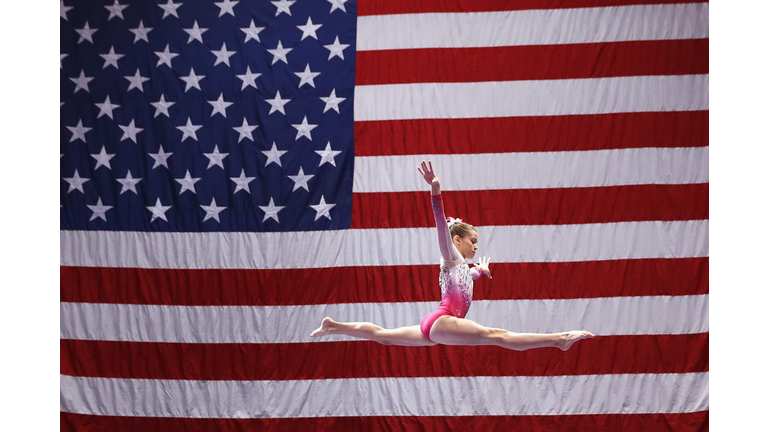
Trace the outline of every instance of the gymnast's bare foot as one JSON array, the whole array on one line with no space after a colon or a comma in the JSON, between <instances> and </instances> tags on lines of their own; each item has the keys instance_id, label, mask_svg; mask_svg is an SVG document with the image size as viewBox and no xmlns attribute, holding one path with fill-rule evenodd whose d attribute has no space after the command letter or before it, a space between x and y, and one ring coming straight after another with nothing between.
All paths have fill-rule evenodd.
<instances>
[{"instance_id":1,"label":"gymnast's bare foot","mask_svg":"<svg viewBox=\"0 0 768 432\"><path fill-rule=\"evenodd\" d=\"M311 333L310 337L315 337L324 336L332 333L334 329L336 323L329 317L325 317L322 322L320 327Z\"/></svg>"},{"instance_id":2,"label":"gymnast's bare foot","mask_svg":"<svg viewBox=\"0 0 768 432\"><path fill-rule=\"evenodd\" d=\"M562 334L562 335L556 346L564 351L568 350L574 343L580 340L595 337L592 333L585 331L570 331Z\"/></svg>"}]
</instances>

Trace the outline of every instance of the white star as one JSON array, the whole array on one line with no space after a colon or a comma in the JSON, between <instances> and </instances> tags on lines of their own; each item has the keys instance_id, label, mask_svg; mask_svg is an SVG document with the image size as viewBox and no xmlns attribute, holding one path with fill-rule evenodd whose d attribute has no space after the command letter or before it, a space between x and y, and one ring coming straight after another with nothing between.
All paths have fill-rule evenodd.
<instances>
[{"instance_id":1,"label":"white star","mask_svg":"<svg viewBox=\"0 0 768 432\"><path fill-rule=\"evenodd\" d=\"M196 182L200 181L200 178L192 178L188 169L184 178L180 179L175 179L181 186L179 194L180 195L186 191L190 191L195 194L196 194L195 186L194 186Z\"/></svg>"},{"instance_id":2,"label":"white star","mask_svg":"<svg viewBox=\"0 0 768 432\"><path fill-rule=\"evenodd\" d=\"M305 175L303 171L303 167L300 167L298 174L293 176L288 174L288 176L291 180L295 182L294 186L292 191L296 191L299 188L303 188L309 192L308 181L315 176L313 175Z\"/></svg>"},{"instance_id":3,"label":"white star","mask_svg":"<svg viewBox=\"0 0 768 432\"><path fill-rule=\"evenodd\" d=\"M121 5L118 0L115 0L112 6L103 6L109 10L110 14L108 18L108 21L115 17L119 17L119 18L124 20L123 16L122 11L128 7L128 5Z\"/></svg>"},{"instance_id":4,"label":"white star","mask_svg":"<svg viewBox=\"0 0 768 432\"><path fill-rule=\"evenodd\" d=\"M220 207L216 205L215 196L212 201L210 206L200 205L204 210L206 214L202 222L208 221L207 220L212 218L216 220L220 224L219 213L227 207Z\"/></svg>"},{"instance_id":5,"label":"white star","mask_svg":"<svg viewBox=\"0 0 768 432\"><path fill-rule=\"evenodd\" d=\"M254 22L252 19L249 28L240 28L246 35L244 43L252 39L260 43L259 33L265 29L265 27L259 27L255 26Z\"/></svg>"},{"instance_id":6,"label":"white star","mask_svg":"<svg viewBox=\"0 0 768 432\"><path fill-rule=\"evenodd\" d=\"M326 203L322 195L319 204L309 206L314 209L317 213L315 217L316 222L322 215L330 220L332 220L330 213L330 209L334 207L337 204L330 204Z\"/></svg>"},{"instance_id":7,"label":"white star","mask_svg":"<svg viewBox=\"0 0 768 432\"><path fill-rule=\"evenodd\" d=\"M134 44L140 40L144 40L144 41L148 42L148 38L147 34L154 29L152 28L147 28L143 26L143 20L140 20L139 26L134 29L128 29L135 34Z\"/></svg>"},{"instance_id":8,"label":"white star","mask_svg":"<svg viewBox=\"0 0 768 432\"><path fill-rule=\"evenodd\" d=\"M164 166L169 169L167 160L174 152L170 152L166 153L161 145L157 153L153 154L149 152L149 156L153 158L155 162L152 169L154 169L160 166Z\"/></svg>"},{"instance_id":9,"label":"white star","mask_svg":"<svg viewBox=\"0 0 768 432\"><path fill-rule=\"evenodd\" d=\"M225 0L222 2L214 2L220 9L219 17L223 16L226 12L234 16L233 7L240 1L235 1Z\"/></svg>"},{"instance_id":10,"label":"white star","mask_svg":"<svg viewBox=\"0 0 768 432\"><path fill-rule=\"evenodd\" d=\"M162 113L163 114L170 118L168 108L176 103L174 102L166 102L164 98L164 94L161 94L161 99L157 102L149 102L156 110L154 117L156 117Z\"/></svg>"},{"instance_id":11,"label":"white star","mask_svg":"<svg viewBox=\"0 0 768 432\"><path fill-rule=\"evenodd\" d=\"M139 128L135 127L135 121L132 119L128 126L117 125L123 130L123 136L121 137L121 141L129 139L137 143L137 138L136 136L138 133L143 131L143 128Z\"/></svg>"},{"instance_id":12,"label":"white star","mask_svg":"<svg viewBox=\"0 0 768 432\"><path fill-rule=\"evenodd\" d=\"M252 133L259 125L250 126L244 117L241 127L232 127L240 134L238 140L238 144L242 139L247 138L253 141Z\"/></svg>"},{"instance_id":13,"label":"white star","mask_svg":"<svg viewBox=\"0 0 768 432\"><path fill-rule=\"evenodd\" d=\"M311 17L308 17L307 23L301 27L301 25L297 26L303 32L301 40L303 40L307 37L312 37L317 40L318 38L316 34L317 29L319 29L323 24L313 24Z\"/></svg>"},{"instance_id":14,"label":"white star","mask_svg":"<svg viewBox=\"0 0 768 432\"><path fill-rule=\"evenodd\" d=\"M156 65L158 67L163 64L166 64L170 68L172 68L171 60L180 54L177 53L171 53L169 50L169 44L167 44L163 52L154 52L159 58L159 59Z\"/></svg>"},{"instance_id":15,"label":"white star","mask_svg":"<svg viewBox=\"0 0 768 432\"><path fill-rule=\"evenodd\" d=\"M80 119L78 123L75 127L67 126L67 127L73 134L69 142L71 142L77 139L81 139L81 140L86 143L85 134L89 131L93 129L89 127L84 127Z\"/></svg>"},{"instance_id":16,"label":"white star","mask_svg":"<svg viewBox=\"0 0 768 432\"><path fill-rule=\"evenodd\" d=\"M244 190L250 194L249 183L255 179L255 177L246 177L243 169L239 178L230 178L236 185L235 191L232 194L236 193L241 190Z\"/></svg>"},{"instance_id":17,"label":"white star","mask_svg":"<svg viewBox=\"0 0 768 432\"><path fill-rule=\"evenodd\" d=\"M115 178L122 186L120 193L121 194L125 192L130 191L138 195L136 188L136 184L142 180L142 178L133 178L129 169L126 175L123 179Z\"/></svg>"},{"instance_id":18,"label":"white star","mask_svg":"<svg viewBox=\"0 0 768 432\"><path fill-rule=\"evenodd\" d=\"M275 17L276 16L283 12L289 15L291 15L290 6L291 6L297 1L285 0L280 0L278 1L272 1L271 3L276 6L277 9Z\"/></svg>"},{"instance_id":19,"label":"white star","mask_svg":"<svg viewBox=\"0 0 768 432\"><path fill-rule=\"evenodd\" d=\"M251 73L249 65L245 74L241 75L237 75L235 76L243 81L241 89L242 90L249 86L253 86L254 88L258 88L254 80L263 74L259 73Z\"/></svg>"},{"instance_id":20,"label":"white star","mask_svg":"<svg viewBox=\"0 0 768 432\"><path fill-rule=\"evenodd\" d=\"M93 77L86 77L83 70L81 69L80 77L74 78L69 79L76 84L76 89L75 87L74 93L76 93L83 88L87 92L89 92L88 83L94 79Z\"/></svg>"},{"instance_id":21,"label":"white star","mask_svg":"<svg viewBox=\"0 0 768 432\"><path fill-rule=\"evenodd\" d=\"M350 46L349 44L340 44L338 36L337 36L333 44L329 45L324 45L324 47L330 50L330 52L328 60L329 60L335 56L339 56L344 61L343 50Z\"/></svg>"},{"instance_id":22,"label":"white star","mask_svg":"<svg viewBox=\"0 0 768 432\"><path fill-rule=\"evenodd\" d=\"M172 207L170 206L162 206L159 196L154 206L145 206L152 214L150 222L154 222L155 219L159 217L167 222L168 221L165 214L166 211Z\"/></svg>"},{"instance_id":23,"label":"white star","mask_svg":"<svg viewBox=\"0 0 768 432\"><path fill-rule=\"evenodd\" d=\"M78 190L84 194L84 190L82 185L86 182L90 180L89 178L81 178L78 173L76 168L73 177L69 178L64 178L64 180L68 182L69 186L68 193L70 193L74 190Z\"/></svg>"},{"instance_id":24,"label":"white star","mask_svg":"<svg viewBox=\"0 0 768 432\"><path fill-rule=\"evenodd\" d=\"M280 60L287 64L288 62L286 56L293 48L283 48L281 41L279 41L277 47L274 49L268 49L267 51L274 55L271 65L273 65L279 60Z\"/></svg>"},{"instance_id":25,"label":"white star","mask_svg":"<svg viewBox=\"0 0 768 432\"><path fill-rule=\"evenodd\" d=\"M158 6L164 10L164 13L162 19L164 19L170 15L172 15L179 18L177 10L183 3L174 4L172 0L168 0L168 2L162 5L158 4Z\"/></svg>"},{"instance_id":26,"label":"white star","mask_svg":"<svg viewBox=\"0 0 768 432\"><path fill-rule=\"evenodd\" d=\"M96 118L100 118L103 115L108 115L113 120L113 115L112 111L115 109L120 107L120 105L114 104L111 103L109 95L108 95L103 103L94 103L100 110Z\"/></svg>"},{"instance_id":27,"label":"white star","mask_svg":"<svg viewBox=\"0 0 768 432\"><path fill-rule=\"evenodd\" d=\"M102 199L99 197L96 205L86 205L93 213L88 221L91 221L97 218L101 218L106 222L107 220L105 212L114 207L112 206L106 206L102 204Z\"/></svg>"},{"instance_id":28,"label":"white star","mask_svg":"<svg viewBox=\"0 0 768 432\"><path fill-rule=\"evenodd\" d=\"M73 7L65 6L63 0L60 0L60 17L68 21L67 12L72 9L73 9Z\"/></svg>"},{"instance_id":29,"label":"white star","mask_svg":"<svg viewBox=\"0 0 768 432\"><path fill-rule=\"evenodd\" d=\"M97 28L91 29L87 21L86 22L83 29L74 29L80 36L79 40L78 40L77 44L79 44L86 40L87 40L93 44L93 40L92 37L94 33L99 30Z\"/></svg>"},{"instance_id":30,"label":"white star","mask_svg":"<svg viewBox=\"0 0 768 432\"><path fill-rule=\"evenodd\" d=\"M282 151L278 150L274 141L272 147L269 151L260 151L267 156L267 160L265 164L265 167L271 163L275 163L279 166L281 166L281 156L288 152L286 151Z\"/></svg>"},{"instance_id":31,"label":"white star","mask_svg":"<svg viewBox=\"0 0 768 432\"><path fill-rule=\"evenodd\" d=\"M111 65L118 69L117 61L125 56L122 54L116 54L114 50L114 45L110 49L109 53L105 54L99 54L105 61L104 66L103 64L103 69Z\"/></svg>"},{"instance_id":32,"label":"white star","mask_svg":"<svg viewBox=\"0 0 768 432\"><path fill-rule=\"evenodd\" d=\"M314 78L321 74L318 72L312 72L308 64L307 64L304 71L294 73L300 78L300 82L298 87L300 88L306 83L310 84L314 89L315 85L314 82Z\"/></svg>"},{"instance_id":33,"label":"white star","mask_svg":"<svg viewBox=\"0 0 768 432\"><path fill-rule=\"evenodd\" d=\"M94 171L98 169L99 167L103 166L111 170L111 166L110 161L116 154L107 154L104 146L102 146L100 153L96 154L89 154L97 161L95 166Z\"/></svg>"},{"instance_id":34,"label":"white star","mask_svg":"<svg viewBox=\"0 0 768 432\"><path fill-rule=\"evenodd\" d=\"M208 30L207 28L200 28L196 20L195 20L192 29L182 29L189 34L188 44L192 42L193 40L197 40L202 43L203 42L202 38L202 34Z\"/></svg>"},{"instance_id":35,"label":"white star","mask_svg":"<svg viewBox=\"0 0 768 432\"><path fill-rule=\"evenodd\" d=\"M308 124L306 115L301 124L292 124L293 127L297 129L297 133L296 140L303 136L307 137L310 141L312 140L310 132L319 125Z\"/></svg>"},{"instance_id":36,"label":"white star","mask_svg":"<svg viewBox=\"0 0 768 432\"><path fill-rule=\"evenodd\" d=\"M183 132L183 135L181 139L182 142L189 138L191 138L198 142L198 139L196 133L198 129L202 128L202 125L193 125L189 116L186 125L175 127L179 130Z\"/></svg>"},{"instance_id":37,"label":"white star","mask_svg":"<svg viewBox=\"0 0 768 432\"><path fill-rule=\"evenodd\" d=\"M138 67L134 76L125 76L124 78L128 80L130 83L126 91L129 91L134 88L139 90L143 93L143 83L151 79L147 77L141 77Z\"/></svg>"},{"instance_id":38,"label":"white star","mask_svg":"<svg viewBox=\"0 0 768 432\"><path fill-rule=\"evenodd\" d=\"M285 115L284 107L291 99L282 99L278 90L274 99L265 99L271 106L269 114L271 114L274 112L279 111Z\"/></svg>"},{"instance_id":39,"label":"white star","mask_svg":"<svg viewBox=\"0 0 768 432\"><path fill-rule=\"evenodd\" d=\"M222 48L218 51L210 51L216 56L216 60L214 66L219 65L217 64L223 63L230 67L229 58L237 52L235 51L226 51L226 43L222 43Z\"/></svg>"},{"instance_id":40,"label":"white star","mask_svg":"<svg viewBox=\"0 0 768 432\"><path fill-rule=\"evenodd\" d=\"M62 62L64 58L68 56L68 54L64 53L60 53L60 69L63 69L63 65Z\"/></svg>"},{"instance_id":41,"label":"white star","mask_svg":"<svg viewBox=\"0 0 768 432\"><path fill-rule=\"evenodd\" d=\"M334 109L338 113L340 113L339 107L339 103L345 100L346 98L337 97L335 93L335 89L333 89L329 97L319 97L326 104L323 113L327 112L330 109Z\"/></svg>"},{"instance_id":42,"label":"white star","mask_svg":"<svg viewBox=\"0 0 768 432\"><path fill-rule=\"evenodd\" d=\"M328 0L331 5L331 9L329 13L332 12L337 9L341 10L345 12L346 12L345 6L344 4L349 0Z\"/></svg>"},{"instance_id":43,"label":"white star","mask_svg":"<svg viewBox=\"0 0 768 432\"><path fill-rule=\"evenodd\" d=\"M335 160L336 156L342 153L341 151L333 151L329 141L324 150L320 151L317 150L314 152L321 156L321 160L318 166L322 166L325 163L329 163L336 167Z\"/></svg>"},{"instance_id":44,"label":"white star","mask_svg":"<svg viewBox=\"0 0 768 432\"><path fill-rule=\"evenodd\" d=\"M213 106L213 110L211 114L211 117L218 113L222 115L222 116L226 118L226 108L233 104L232 102L227 102L223 100L223 93L221 93L219 98L215 101L209 101L207 102Z\"/></svg>"},{"instance_id":45,"label":"white star","mask_svg":"<svg viewBox=\"0 0 768 432\"><path fill-rule=\"evenodd\" d=\"M216 144L213 153L203 153L209 159L209 163L207 169L211 168L215 165L219 166L224 170L223 159L229 155L229 153L220 153Z\"/></svg>"},{"instance_id":46,"label":"white star","mask_svg":"<svg viewBox=\"0 0 768 432\"><path fill-rule=\"evenodd\" d=\"M260 209L265 212L265 215L262 222L266 222L266 220L271 218L275 220L275 221L279 223L278 212L285 208L285 206L275 206L274 199L270 196L270 201L268 206L259 206Z\"/></svg>"},{"instance_id":47,"label":"white star","mask_svg":"<svg viewBox=\"0 0 768 432\"><path fill-rule=\"evenodd\" d=\"M191 73L187 76L180 76L179 78L186 82L185 92L187 92L190 88L194 87L201 91L199 81L205 78L205 75L199 75L201 76L196 75L193 68L191 68Z\"/></svg>"}]
</instances>

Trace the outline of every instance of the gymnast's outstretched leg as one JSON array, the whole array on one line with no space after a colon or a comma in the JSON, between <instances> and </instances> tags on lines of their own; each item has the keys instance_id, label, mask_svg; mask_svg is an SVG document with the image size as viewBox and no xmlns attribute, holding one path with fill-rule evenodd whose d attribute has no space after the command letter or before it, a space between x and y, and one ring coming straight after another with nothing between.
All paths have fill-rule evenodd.
<instances>
[{"instance_id":1,"label":"gymnast's outstretched leg","mask_svg":"<svg viewBox=\"0 0 768 432\"><path fill-rule=\"evenodd\" d=\"M413 346L432 346L437 344L428 340L424 337L418 325L397 328L395 329L386 329L368 322L337 322L328 317L325 317L320 327L311 333L310 337L318 337L330 335L345 335L370 340L386 345Z\"/></svg>"},{"instance_id":2,"label":"gymnast's outstretched leg","mask_svg":"<svg viewBox=\"0 0 768 432\"><path fill-rule=\"evenodd\" d=\"M585 331L571 331L559 333L542 334L536 333L516 333L501 329L485 327L471 320L449 316L442 316L435 321L429 334L432 341L446 345L466 345L470 346L483 345L495 345L505 348L520 351L536 348L553 347L559 348L564 351L568 349L578 340L595 337L592 333Z\"/></svg>"}]
</instances>

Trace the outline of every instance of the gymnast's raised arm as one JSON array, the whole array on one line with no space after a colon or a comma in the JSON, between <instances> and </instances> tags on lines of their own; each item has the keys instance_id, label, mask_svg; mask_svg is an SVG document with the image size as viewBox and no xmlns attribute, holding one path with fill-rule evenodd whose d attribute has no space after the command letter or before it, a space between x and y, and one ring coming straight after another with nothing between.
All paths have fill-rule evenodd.
<instances>
[{"instance_id":1,"label":"gymnast's raised arm","mask_svg":"<svg viewBox=\"0 0 768 432\"><path fill-rule=\"evenodd\" d=\"M421 165L418 169L420 173L431 187L431 199L438 237L438 244L442 258L446 261L453 262L461 258L460 253L453 244L443 208L439 178L435 174L430 160L429 165L423 160Z\"/></svg>"}]
</instances>

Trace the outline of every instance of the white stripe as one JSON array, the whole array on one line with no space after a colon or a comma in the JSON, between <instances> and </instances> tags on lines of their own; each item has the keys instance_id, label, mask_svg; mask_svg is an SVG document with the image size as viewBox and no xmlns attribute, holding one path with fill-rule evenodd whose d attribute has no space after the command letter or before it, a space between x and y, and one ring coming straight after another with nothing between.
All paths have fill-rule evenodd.
<instances>
[{"instance_id":1,"label":"white stripe","mask_svg":"<svg viewBox=\"0 0 768 432\"><path fill-rule=\"evenodd\" d=\"M579 79L453 83L430 83L367 85L355 86L354 121L369 121L414 119L477 118L601 114L630 112L708 110L708 75L677 75L673 76L643 76Z\"/></svg>"},{"instance_id":2,"label":"white stripe","mask_svg":"<svg viewBox=\"0 0 768 432\"><path fill-rule=\"evenodd\" d=\"M616 7L464 13L434 13L364 16L358 17L357 46L359 51L399 49L465 47L483 47L610 42L621 41L708 38L708 3L694 4L642 5Z\"/></svg>"},{"instance_id":3,"label":"white stripe","mask_svg":"<svg viewBox=\"0 0 768 432\"><path fill-rule=\"evenodd\" d=\"M60 411L73 413L116 416L196 418L252 418L396 416L549 415L682 413L708 410L709 372L679 374L637 374L548 376L380 378L277 381L204 381L125 379L60 376Z\"/></svg>"},{"instance_id":4,"label":"white stripe","mask_svg":"<svg viewBox=\"0 0 768 432\"><path fill-rule=\"evenodd\" d=\"M91 303L60 303L60 338L65 339L185 343L300 343L355 339L345 336L335 336L318 339L308 337L325 316L347 322L372 322L385 328L393 328L418 325L423 316L435 310L439 301L402 303L353 303L293 306L180 306ZM555 333L570 330L587 330L599 335L690 334L708 332L708 295L688 296L657 296L548 300L512 300L474 301L467 316L482 325L524 333Z\"/></svg>"},{"instance_id":5,"label":"white stripe","mask_svg":"<svg viewBox=\"0 0 768 432\"><path fill-rule=\"evenodd\" d=\"M416 155L356 157L352 192L390 192L423 191L426 187L423 179L415 168L423 161L430 160L443 172L449 173L441 183L441 190L473 190L592 187L649 184L678 184L707 183L709 179L709 147L685 147L681 148L638 148L590 151L503 153ZM414 167L410 171L403 167Z\"/></svg>"},{"instance_id":6,"label":"white stripe","mask_svg":"<svg viewBox=\"0 0 768 432\"><path fill-rule=\"evenodd\" d=\"M437 264L439 258L435 228L389 229L263 233L241 232L205 232L197 233L175 232L67 231L60 231L60 260L62 266L200 269L233 268L279 269L294 268L324 268L344 266L381 266ZM704 257L708 255L708 220L666 222L654 221L568 225L476 226L480 237L480 248L477 256L491 256L495 262L562 262L624 259Z\"/></svg>"}]
</instances>

